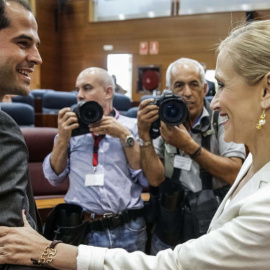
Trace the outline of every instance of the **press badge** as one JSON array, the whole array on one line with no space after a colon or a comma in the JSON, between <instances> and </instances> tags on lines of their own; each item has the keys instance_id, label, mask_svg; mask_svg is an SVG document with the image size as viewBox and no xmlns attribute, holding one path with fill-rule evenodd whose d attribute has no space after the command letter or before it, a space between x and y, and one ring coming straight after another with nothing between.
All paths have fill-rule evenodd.
<instances>
[{"instance_id":1,"label":"press badge","mask_svg":"<svg viewBox=\"0 0 270 270\"><path fill-rule=\"evenodd\" d=\"M104 171L102 166L97 166L95 169L94 167L92 173L86 174L85 177L85 186L104 186Z\"/></svg>"},{"instance_id":2,"label":"press badge","mask_svg":"<svg viewBox=\"0 0 270 270\"><path fill-rule=\"evenodd\" d=\"M175 155L174 160L174 166L175 168L184 169L182 170L190 171L192 163L192 160L189 158L178 155Z\"/></svg>"}]
</instances>

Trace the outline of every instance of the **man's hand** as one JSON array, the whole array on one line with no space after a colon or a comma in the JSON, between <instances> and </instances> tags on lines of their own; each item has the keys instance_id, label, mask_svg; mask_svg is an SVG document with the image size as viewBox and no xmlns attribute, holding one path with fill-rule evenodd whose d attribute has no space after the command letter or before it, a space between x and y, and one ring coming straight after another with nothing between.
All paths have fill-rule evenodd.
<instances>
[{"instance_id":1,"label":"man's hand","mask_svg":"<svg viewBox=\"0 0 270 270\"><path fill-rule=\"evenodd\" d=\"M199 145L194 141L183 124L182 124L178 126L171 126L167 125L163 122L161 122L161 126L160 131L161 135L166 142L171 145L183 151L188 154L192 154L197 150Z\"/></svg>"},{"instance_id":2,"label":"man's hand","mask_svg":"<svg viewBox=\"0 0 270 270\"><path fill-rule=\"evenodd\" d=\"M73 130L79 127L78 120L76 114L73 112L72 112L70 108L64 108L60 110L58 114L58 122L59 138L64 141L67 142L70 140L72 131Z\"/></svg>"},{"instance_id":3,"label":"man's hand","mask_svg":"<svg viewBox=\"0 0 270 270\"><path fill-rule=\"evenodd\" d=\"M99 122L89 125L90 127L90 132L101 135L107 134L113 137L119 138L122 145L124 146L125 141L127 137L127 136L131 135L131 132L118 121L113 117L109 116L103 116L103 118ZM134 145L131 147L123 147L129 166L133 169L136 170L140 169L140 158L139 147L138 143L134 140Z\"/></svg>"},{"instance_id":4,"label":"man's hand","mask_svg":"<svg viewBox=\"0 0 270 270\"><path fill-rule=\"evenodd\" d=\"M76 114L73 112L71 112L70 108L64 108L59 111L58 116L58 131L59 135L57 140L55 144L54 145L52 153L50 159L50 163L52 168L54 172L58 175L63 171L67 164L68 154L68 147L71 136L72 130L79 127L78 120Z\"/></svg>"},{"instance_id":5,"label":"man's hand","mask_svg":"<svg viewBox=\"0 0 270 270\"><path fill-rule=\"evenodd\" d=\"M153 99L147 99L143 101L139 105L137 117L138 121L138 129L139 137L146 141L149 141L150 139L149 130L150 132L151 124L159 118L158 111L158 106L149 103L153 102Z\"/></svg>"},{"instance_id":6,"label":"man's hand","mask_svg":"<svg viewBox=\"0 0 270 270\"><path fill-rule=\"evenodd\" d=\"M107 134L113 137L120 138L120 140L125 140L126 136L130 135L132 133L120 123L114 117L110 116L103 116L103 118L98 122L90 125L90 132L92 132L95 134L102 135Z\"/></svg>"}]
</instances>

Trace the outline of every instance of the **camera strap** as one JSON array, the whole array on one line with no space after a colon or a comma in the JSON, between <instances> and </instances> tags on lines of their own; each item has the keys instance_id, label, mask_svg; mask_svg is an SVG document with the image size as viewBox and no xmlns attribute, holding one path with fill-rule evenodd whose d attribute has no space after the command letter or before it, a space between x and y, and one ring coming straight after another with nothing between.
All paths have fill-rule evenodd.
<instances>
[{"instance_id":1,"label":"camera strap","mask_svg":"<svg viewBox=\"0 0 270 270\"><path fill-rule=\"evenodd\" d=\"M182 190L182 186L180 182L180 178L181 170L180 168L174 168L173 173L171 177L172 178L166 178L164 182L160 184L160 189L159 189L161 193L171 194L175 192L175 191ZM177 154L180 155L180 152L178 148L177 150Z\"/></svg>"},{"instance_id":2,"label":"camera strap","mask_svg":"<svg viewBox=\"0 0 270 270\"><path fill-rule=\"evenodd\" d=\"M205 106L209 114L210 125L208 127L206 131L202 132L196 132L196 130L191 130L195 133L200 133L201 135L201 146L209 151L210 151L211 138L212 132L210 132L212 129L212 124L214 127L214 132L217 134L218 119L218 112L212 112L208 103L206 103ZM161 187L162 192L169 193L175 188L179 181L180 176L181 172L181 169L175 167L172 175L170 181L171 182L167 181L164 182L164 186ZM212 189L212 175L206 170L202 167L200 165L200 178L202 182L202 188L203 190ZM171 183L170 187L167 187L168 183ZM177 154L179 154L179 149L177 149Z\"/></svg>"},{"instance_id":3,"label":"camera strap","mask_svg":"<svg viewBox=\"0 0 270 270\"><path fill-rule=\"evenodd\" d=\"M101 140L106 136L104 135L94 135L92 132L92 136L94 140L93 149L93 158L92 162L93 168L94 173L96 170L97 165L98 167L98 156L99 144Z\"/></svg>"},{"instance_id":4,"label":"camera strap","mask_svg":"<svg viewBox=\"0 0 270 270\"><path fill-rule=\"evenodd\" d=\"M218 122L219 112L217 111L212 111L210 107L210 104L205 100L204 104L209 114L210 124L207 131L203 132L202 133L202 140L201 144L202 146L203 147L209 151L211 151L211 146L210 148L211 142L211 135L213 131L217 137L218 131ZM206 170L200 166L200 177L202 181L202 186L204 190L208 189L212 189L212 175Z\"/></svg>"}]
</instances>

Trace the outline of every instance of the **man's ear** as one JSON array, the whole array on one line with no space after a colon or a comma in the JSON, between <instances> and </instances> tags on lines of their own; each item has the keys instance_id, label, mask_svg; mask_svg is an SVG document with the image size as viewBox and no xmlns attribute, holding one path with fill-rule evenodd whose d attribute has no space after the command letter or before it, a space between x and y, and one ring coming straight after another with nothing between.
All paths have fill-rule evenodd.
<instances>
[{"instance_id":1,"label":"man's ear","mask_svg":"<svg viewBox=\"0 0 270 270\"><path fill-rule=\"evenodd\" d=\"M113 97L114 91L112 87L110 86L106 88L106 94L105 98L108 99L112 99Z\"/></svg>"},{"instance_id":2,"label":"man's ear","mask_svg":"<svg viewBox=\"0 0 270 270\"><path fill-rule=\"evenodd\" d=\"M261 99L262 99L261 104L262 108L266 110L269 109L270 109L270 72L266 74L264 78L265 83L264 84L264 89L262 90Z\"/></svg>"}]
</instances>

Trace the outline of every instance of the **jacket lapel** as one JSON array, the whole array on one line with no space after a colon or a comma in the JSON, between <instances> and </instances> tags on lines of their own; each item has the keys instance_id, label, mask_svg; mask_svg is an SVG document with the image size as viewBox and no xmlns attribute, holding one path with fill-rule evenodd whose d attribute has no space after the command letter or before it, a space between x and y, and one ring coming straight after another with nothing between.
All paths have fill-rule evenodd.
<instances>
[{"instance_id":1,"label":"jacket lapel","mask_svg":"<svg viewBox=\"0 0 270 270\"><path fill-rule=\"evenodd\" d=\"M223 211L227 201L231 196L233 192L236 188L241 180L247 172L251 165L252 161L252 156L253 155L249 154L241 168L237 176L237 177L232 186L221 203L214 216L211 222L209 227L208 232L210 231L212 226L216 219L221 215Z\"/></svg>"}]
</instances>

